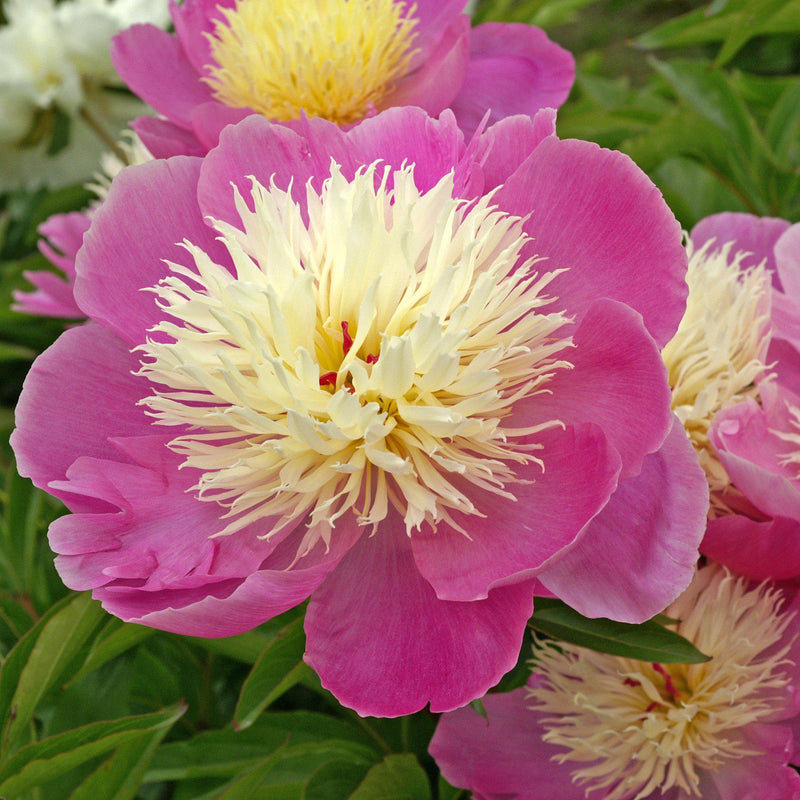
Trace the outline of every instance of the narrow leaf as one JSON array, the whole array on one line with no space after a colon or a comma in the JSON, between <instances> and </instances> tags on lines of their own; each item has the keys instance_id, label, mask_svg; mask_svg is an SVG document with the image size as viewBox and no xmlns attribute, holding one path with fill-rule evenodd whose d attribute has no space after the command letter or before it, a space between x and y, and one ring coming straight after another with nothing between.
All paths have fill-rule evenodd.
<instances>
[{"instance_id":1,"label":"narrow leaf","mask_svg":"<svg viewBox=\"0 0 800 800\"><path fill-rule=\"evenodd\" d=\"M566 642L600 652L651 662L668 663L700 663L710 660L683 637L651 620L639 625L626 624L602 618L590 619L582 616L558 599L537 597L531 624L536 630Z\"/></svg>"}]
</instances>

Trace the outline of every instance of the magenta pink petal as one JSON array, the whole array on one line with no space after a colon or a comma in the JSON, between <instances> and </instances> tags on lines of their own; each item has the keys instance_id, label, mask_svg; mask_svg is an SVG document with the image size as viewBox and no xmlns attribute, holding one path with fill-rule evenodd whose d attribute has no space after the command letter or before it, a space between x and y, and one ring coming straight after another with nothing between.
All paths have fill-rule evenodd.
<instances>
[{"instance_id":1,"label":"magenta pink petal","mask_svg":"<svg viewBox=\"0 0 800 800\"><path fill-rule=\"evenodd\" d=\"M75 319L83 317L83 313L74 301L72 283L57 275L47 271L38 271L32 272L26 271L22 274L37 290L32 292L14 290L12 294L14 301L13 310L24 313L58 318Z\"/></svg>"},{"instance_id":2,"label":"magenta pink petal","mask_svg":"<svg viewBox=\"0 0 800 800\"><path fill-rule=\"evenodd\" d=\"M600 616L631 623L641 622L660 612L688 586L694 574L699 545L704 533L708 503L708 490L705 476L681 424L676 419L672 430L660 451L645 458L640 475L622 480L606 507L588 524L587 530L572 550L538 576L542 584L584 616Z\"/></svg>"},{"instance_id":3,"label":"magenta pink petal","mask_svg":"<svg viewBox=\"0 0 800 800\"><path fill-rule=\"evenodd\" d=\"M196 199L196 187L202 160L190 157L175 157L128 168L115 178L106 200L95 214L78 257L75 296L79 306L87 315L107 326L132 345L144 342L147 330L163 317L152 293L141 290L155 285L169 273L165 260L189 266L193 265L192 257L179 244L185 239L198 246L223 266L229 264L228 254L205 223Z\"/></svg>"},{"instance_id":4,"label":"magenta pink petal","mask_svg":"<svg viewBox=\"0 0 800 800\"><path fill-rule=\"evenodd\" d=\"M526 687L503 694L488 694L482 701L487 714L486 719L469 706L442 715L428 749L446 779L454 786L467 789L488 800L586 800L585 790L572 782L571 774L575 767L574 763L560 764L552 758L565 751L541 740L545 730L541 714L530 709ZM535 675L530 682L535 683L538 679Z\"/></svg>"},{"instance_id":5,"label":"magenta pink petal","mask_svg":"<svg viewBox=\"0 0 800 800\"><path fill-rule=\"evenodd\" d=\"M715 785L721 800L800 800L800 775L783 760L782 762L768 755L763 757L752 757L726 762L725 767L708 774Z\"/></svg>"},{"instance_id":6,"label":"magenta pink petal","mask_svg":"<svg viewBox=\"0 0 800 800\"><path fill-rule=\"evenodd\" d=\"M168 120L149 116L136 118L131 125L154 158L167 158L177 155L204 156L208 149L200 143L194 132L173 123Z\"/></svg>"},{"instance_id":7,"label":"magenta pink petal","mask_svg":"<svg viewBox=\"0 0 800 800\"><path fill-rule=\"evenodd\" d=\"M69 468L79 456L117 460L119 453L109 440L109 436L137 436L150 434L150 423L136 404L146 390L146 385L132 374L138 367L138 363L121 340L98 325L88 323L66 331L48 350L38 357L27 376L16 410L16 429L11 437L19 471L41 488L47 488L52 481L63 480Z\"/></svg>"},{"instance_id":8,"label":"magenta pink petal","mask_svg":"<svg viewBox=\"0 0 800 800\"><path fill-rule=\"evenodd\" d=\"M222 131L227 126L238 122L254 113L250 108L234 108L213 100L197 106L193 111L191 117L191 122L193 130L203 147L203 154L217 145Z\"/></svg>"},{"instance_id":9,"label":"magenta pink petal","mask_svg":"<svg viewBox=\"0 0 800 800\"><path fill-rule=\"evenodd\" d=\"M207 35L215 30L215 21L224 17L220 10L236 6L235 0L186 0L180 5L170 0L170 10L178 40L194 69L202 75L206 66L213 62Z\"/></svg>"},{"instance_id":10,"label":"magenta pink petal","mask_svg":"<svg viewBox=\"0 0 800 800\"><path fill-rule=\"evenodd\" d=\"M418 0L413 4L415 8L413 16L419 21L415 27L416 37L413 44L413 48L419 51L411 63L411 69L415 69L426 61L437 46L448 30L452 28L454 22L463 17L469 21L468 17L462 13L465 5L464 0Z\"/></svg>"},{"instance_id":11,"label":"magenta pink petal","mask_svg":"<svg viewBox=\"0 0 800 800\"><path fill-rule=\"evenodd\" d=\"M767 579L782 580L800 575L800 521L779 516L768 520L754 520L744 516L732 514L709 520L707 532L701 547L703 554L724 565L736 573L759 581Z\"/></svg>"},{"instance_id":12,"label":"magenta pink petal","mask_svg":"<svg viewBox=\"0 0 800 800\"><path fill-rule=\"evenodd\" d=\"M511 116L497 122L480 135L478 139L478 159L482 166L485 180L484 191L489 191L503 184L523 163L544 138L555 135L556 113L554 109L542 109L532 119L525 115Z\"/></svg>"},{"instance_id":13,"label":"magenta pink petal","mask_svg":"<svg viewBox=\"0 0 800 800\"><path fill-rule=\"evenodd\" d=\"M741 265L745 269L765 261L768 268L773 274L773 283L780 289L780 283L777 276L774 249L776 243L780 237L789 227L791 223L778 218L760 217L740 212L724 212L704 218L691 231L691 241L697 249L709 240L715 239L714 250L729 242L736 242L731 252L746 251L752 254L741 261Z\"/></svg>"},{"instance_id":14,"label":"magenta pink petal","mask_svg":"<svg viewBox=\"0 0 800 800\"><path fill-rule=\"evenodd\" d=\"M687 256L681 242L680 226L651 180L625 155L600 148L592 143L574 140L561 141L548 136L495 195L500 208L527 218L526 230L533 239L531 251L549 260L540 264L540 269L567 269L548 288L578 320L596 298L606 297L624 302L641 313L648 330L661 348L672 338L684 313L687 290L685 279Z\"/></svg>"},{"instance_id":15,"label":"magenta pink petal","mask_svg":"<svg viewBox=\"0 0 800 800\"><path fill-rule=\"evenodd\" d=\"M416 712L429 703L433 712L454 709L485 693L517 660L525 626L534 606L531 581L495 590L487 600L463 603L441 601L416 569L402 519L395 513L384 520L375 535L362 537L312 597L306 615L307 650L306 661L318 672L323 686L333 692L340 702L363 715L394 716Z\"/></svg>"},{"instance_id":16,"label":"magenta pink petal","mask_svg":"<svg viewBox=\"0 0 800 800\"><path fill-rule=\"evenodd\" d=\"M450 111L445 111L437 121L420 109L411 107L403 108L395 107L362 122L347 133L348 139L364 165L379 160L398 170L404 162L415 165L415 183L421 191L429 191L444 175L454 171L454 196L473 198L483 191L483 177L474 153L465 147L463 135Z\"/></svg>"},{"instance_id":17,"label":"magenta pink petal","mask_svg":"<svg viewBox=\"0 0 800 800\"><path fill-rule=\"evenodd\" d=\"M451 24L432 50L416 69L397 81L390 92L383 98L382 107L410 105L420 107L435 117L454 100L463 84L469 60L470 24L469 18L460 14Z\"/></svg>"},{"instance_id":18,"label":"magenta pink petal","mask_svg":"<svg viewBox=\"0 0 800 800\"><path fill-rule=\"evenodd\" d=\"M453 512L453 519L466 531L466 535L443 521L438 524L435 531L426 527L411 535L411 544L417 566L442 600L467 601L486 598L492 588L532 577L547 567L550 561L557 561L574 542L588 521L604 507L617 485L620 461L598 427L587 425L552 430L534 438L543 448L536 453L544 462L544 470L531 466L517 470L521 483L508 485L516 500L505 499L487 491L463 487L484 517Z\"/></svg>"},{"instance_id":19,"label":"magenta pink petal","mask_svg":"<svg viewBox=\"0 0 800 800\"><path fill-rule=\"evenodd\" d=\"M515 114L523 114L533 117L541 108L559 108L570 92L575 76L575 63L571 54L550 40L542 30L531 25L508 23L487 23L476 27L472 31L470 60L463 86L451 107L465 132L475 131L487 110L491 110L490 123Z\"/></svg>"},{"instance_id":20,"label":"magenta pink petal","mask_svg":"<svg viewBox=\"0 0 800 800\"><path fill-rule=\"evenodd\" d=\"M778 275L784 291L796 304L800 304L800 224L796 224L787 229L776 242L774 248L774 258Z\"/></svg>"},{"instance_id":21,"label":"magenta pink petal","mask_svg":"<svg viewBox=\"0 0 800 800\"><path fill-rule=\"evenodd\" d=\"M330 163L333 158L343 169L344 174L353 175L356 168L347 143L346 134L334 124L318 118L298 121L293 127L302 131L302 135L288 126L269 122L259 115L252 115L236 125L227 127L221 134L219 146L210 152L204 161L198 188L199 202L204 214L240 226L240 218L234 204L234 194L231 184L235 185L246 199L250 196L252 186L250 175L266 187L274 179L276 187L287 189L292 183L294 200L304 205L306 184L310 179L319 191L324 179L330 175Z\"/></svg>"},{"instance_id":22,"label":"magenta pink petal","mask_svg":"<svg viewBox=\"0 0 800 800\"><path fill-rule=\"evenodd\" d=\"M152 25L133 25L111 39L111 57L118 74L132 91L158 111L173 121L189 127L191 112L196 105L212 99L210 89L202 82L177 39L170 34Z\"/></svg>"},{"instance_id":23,"label":"magenta pink petal","mask_svg":"<svg viewBox=\"0 0 800 800\"><path fill-rule=\"evenodd\" d=\"M38 244L39 250L56 266L64 272L68 279L73 280L75 276L75 256L82 245L84 236L90 225L91 221L90 214L83 212L72 212L70 213L53 215L38 227L38 232L43 237Z\"/></svg>"},{"instance_id":24,"label":"magenta pink petal","mask_svg":"<svg viewBox=\"0 0 800 800\"><path fill-rule=\"evenodd\" d=\"M610 443L620 454L623 464L621 477L638 474L643 458L658 449L673 426L673 418L669 406L671 396L666 369L653 339L645 329L640 315L624 304L609 300L599 300L589 305L573 336L575 347L561 354L574 368L558 370L547 386L549 392L524 399L515 404L512 418L515 426L557 419L568 425L590 422L600 425Z\"/></svg>"}]
</instances>

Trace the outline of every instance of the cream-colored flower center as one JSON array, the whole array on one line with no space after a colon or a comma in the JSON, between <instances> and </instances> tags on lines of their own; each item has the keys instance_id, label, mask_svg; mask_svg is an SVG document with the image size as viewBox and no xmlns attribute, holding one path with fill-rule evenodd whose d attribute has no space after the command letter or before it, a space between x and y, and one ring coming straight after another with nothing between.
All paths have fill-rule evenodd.
<instances>
[{"instance_id":1,"label":"cream-colored flower center","mask_svg":"<svg viewBox=\"0 0 800 800\"><path fill-rule=\"evenodd\" d=\"M518 465L540 461L527 435L561 424L556 419L525 428L504 424L517 399L543 391L555 370L570 366L562 357L572 341L559 333L567 319L543 292L556 273L535 274L519 255L527 240L520 219L493 209L489 196L473 202L454 199L452 173L424 194L415 187L412 167L394 171L371 165L348 181L335 164L320 193L307 185L307 217L287 192L254 182L249 200L235 196L242 229L217 221L215 226L235 266L235 275L188 242L197 271L171 265L172 274L153 289L166 316L144 347L143 372L154 384L154 393L143 402L161 425L189 426L170 446L203 474L196 488L199 497L229 506L226 534L262 517L289 519L310 513L309 545L328 536L338 516L354 509L361 524L376 526L393 506L403 517L408 530L449 518L452 511L480 514L469 498L470 485L506 496Z\"/></svg>"},{"instance_id":2,"label":"cream-colored flower center","mask_svg":"<svg viewBox=\"0 0 800 800\"><path fill-rule=\"evenodd\" d=\"M594 652L566 644L545 645L538 651L534 669L544 677L543 685L531 690L532 707L547 714L545 741L564 749L554 758L562 763L575 764L573 779L589 791L602 789L604 800L636 800L677 787L690 796L699 797L700 773L720 767L725 762L761 752L739 734L743 726L764 721L784 703L783 691L790 681L789 642L781 642L792 615L779 612L779 594L763 585L755 590L714 565L700 570L688 590L666 611L670 617L680 620L675 629L711 658L709 662L688 665L654 664Z\"/></svg>"},{"instance_id":3,"label":"cream-colored flower center","mask_svg":"<svg viewBox=\"0 0 800 800\"><path fill-rule=\"evenodd\" d=\"M319 116L340 124L357 122L376 110L395 82L407 72L413 55L416 20L414 6L390 0L239 0L235 8L223 10L223 17L209 38L214 61L206 79L217 99L232 107L251 108L269 119L283 121L298 118L302 110L309 116Z\"/></svg>"},{"instance_id":4,"label":"cream-colored flower center","mask_svg":"<svg viewBox=\"0 0 800 800\"><path fill-rule=\"evenodd\" d=\"M684 425L705 469L712 494L722 492L730 482L709 441L708 434L711 423L717 412L749 397L758 397L756 381L765 379L768 369L764 361L771 333L769 322L770 306L770 278L763 264L743 271L741 262L746 253L738 252L731 257L732 241L713 251L711 242L694 251L690 242L687 280L689 291L685 314L675 335L662 352L672 388L672 408Z\"/></svg>"}]
</instances>

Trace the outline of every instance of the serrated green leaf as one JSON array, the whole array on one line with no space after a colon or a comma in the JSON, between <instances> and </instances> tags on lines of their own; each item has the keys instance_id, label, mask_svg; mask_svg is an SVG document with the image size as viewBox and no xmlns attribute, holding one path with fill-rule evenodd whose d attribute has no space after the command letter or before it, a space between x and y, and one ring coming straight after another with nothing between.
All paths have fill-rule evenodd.
<instances>
[{"instance_id":1,"label":"serrated green leaf","mask_svg":"<svg viewBox=\"0 0 800 800\"><path fill-rule=\"evenodd\" d=\"M234 714L234 726L242 729L248 727L278 697L301 680L303 672L309 668L302 661L305 644L302 619L296 619L280 631L268 647L264 650L245 681L240 694Z\"/></svg>"},{"instance_id":2,"label":"serrated green leaf","mask_svg":"<svg viewBox=\"0 0 800 800\"><path fill-rule=\"evenodd\" d=\"M649 662L670 663L701 663L710 660L683 637L651 620L638 625L627 624L602 618L592 619L584 617L558 599L537 597L531 624L536 630L566 642L597 651Z\"/></svg>"},{"instance_id":3,"label":"serrated green leaf","mask_svg":"<svg viewBox=\"0 0 800 800\"><path fill-rule=\"evenodd\" d=\"M71 596L55 607L55 612L44 618L16 644L4 660L0 672L0 719L3 723L0 751L6 754L11 750L28 723L41 698L54 686L68 677L70 668L77 668L75 661L82 649L101 623L106 613L88 593Z\"/></svg>"},{"instance_id":4,"label":"serrated green leaf","mask_svg":"<svg viewBox=\"0 0 800 800\"><path fill-rule=\"evenodd\" d=\"M430 785L426 774L413 754L388 755L380 764L372 767L357 790L350 795L349 800L430 800Z\"/></svg>"},{"instance_id":5,"label":"serrated green leaf","mask_svg":"<svg viewBox=\"0 0 800 800\"><path fill-rule=\"evenodd\" d=\"M41 785L94 758L138 737L144 731L153 732L162 728L169 728L185 711L186 706L175 706L158 712L116 720L95 723L25 746L3 762L0 768L0 795L12 800L24 792Z\"/></svg>"}]
</instances>

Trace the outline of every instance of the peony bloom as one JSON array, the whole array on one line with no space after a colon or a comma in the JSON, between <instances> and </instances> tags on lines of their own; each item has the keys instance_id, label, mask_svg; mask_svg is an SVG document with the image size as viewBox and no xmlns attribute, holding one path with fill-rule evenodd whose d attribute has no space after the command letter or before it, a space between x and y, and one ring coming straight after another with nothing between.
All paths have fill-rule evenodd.
<instances>
[{"instance_id":1,"label":"peony bloom","mask_svg":"<svg viewBox=\"0 0 800 800\"><path fill-rule=\"evenodd\" d=\"M166 119L141 119L134 125L151 151L159 158L178 154L201 155L216 144L222 127L255 112L273 121L295 121L303 115L327 119L348 127L391 106L419 106L434 116L451 107L465 133L474 132L488 111L490 122L515 114L533 115L540 108L561 106L574 81L574 58L534 26L488 23L471 30L469 17L462 12L465 0L346 0L264 2L259 0L188 0L181 5L170 5L177 35L171 36L153 26L135 26L116 37L112 45L113 61L129 87Z\"/></svg>"},{"instance_id":2,"label":"peony bloom","mask_svg":"<svg viewBox=\"0 0 800 800\"><path fill-rule=\"evenodd\" d=\"M677 333L662 353L670 371L674 409L685 425L705 467L711 490L711 515L701 551L737 572L757 580L790 578L800 575L800 469L800 359L797 348L800 341L800 295L798 291L800 228L782 220L728 213L704 219L691 234L688 280L690 288L686 314Z\"/></svg>"},{"instance_id":3,"label":"peony bloom","mask_svg":"<svg viewBox=\"0 0 800 800\"><path fill-rule=\"evenodd\" d=\"M541 644L536 653L535 670L527 688L483 698L488 719L467 707L442 716L429 750L451 784L471 789L480 800L740 800L797 800L800 796L800 776L787 764L798 763L798 691L800 687L800 605L769 584L751 586L714 564L699 570L690 588L666 612L678 621L677 630L713 658L706 663L689 665L648 663L595 652L567 644Z\"/></svg>"},{"instance_id":4,"label":"peony bloom","mask_svg":"<svg viewBox=\"0 0 800 800\"><path fill-rule=\"evenodd\" d=\"M628 158L585 142L557 140L553 112L504 120L467 145L450 112L435 121L418 108L391 109L349 130L315 118L296 131L254 115L229 129L206 158L176 157L125 169L114 181L78 253L75 298L90 322L68 331L33 365L20 400L13 443L21 472L62 499L74 513L55 522L49 532L59 571L70 588L92 591L110 612L125 619L195 636L232 636L311 597L306 616L307 660L341 702L365 714L390 715L455 708L486 692L517 660L537 578L574 605L627 620L649 618L690 583L707 509L707 488L692 448L670 412L667 380L659 349L676 329L684 308L686 264L678 227L656 188Z\"/></svg>"},{"instance_id":5,"label":"peony bloom","mask_svg":"<svg viewBox=\"0 0 800 800\"><path fill-rule=\"evenodd\" d=\"M93 212L106 196L112 179L126 166L144 163L154 158L134 134L127 140L119 142L118 146L125 155L125 163L114 153L104 153L100 160L101 172L95 176L95 181L87 186L95 195L95 202L84 211L53 215L38 227L38 231L43 238L39 242L39 250L64 276L49 271L26 271L24 277L37 288L32 292L14 291L14 310L29 314L72 319L84 317L73 296L73 287L75 279L75 260L91 221Z\"/></svg>"},{"instance_id":6,"label":"peony bloom","mask_svg":"<svg viewBox=\"0 0 800 800\"><path fill-rule=\"evenodd\" d=\"M85 179L92 171L102 148L107 146L98 135L113 136L133 117L147 111L139 101L119 91L120 81L111 62L109 48L111 37L127 26L144 22L163 27L168 23L167 0L66 0L57 4L50 0L11 0L3 6L8 22L0 30L0 190L40 184L57 185ZM61 127L66 126L67 143L60 151L57 141Z\"/></svg>"}]
</instances>

